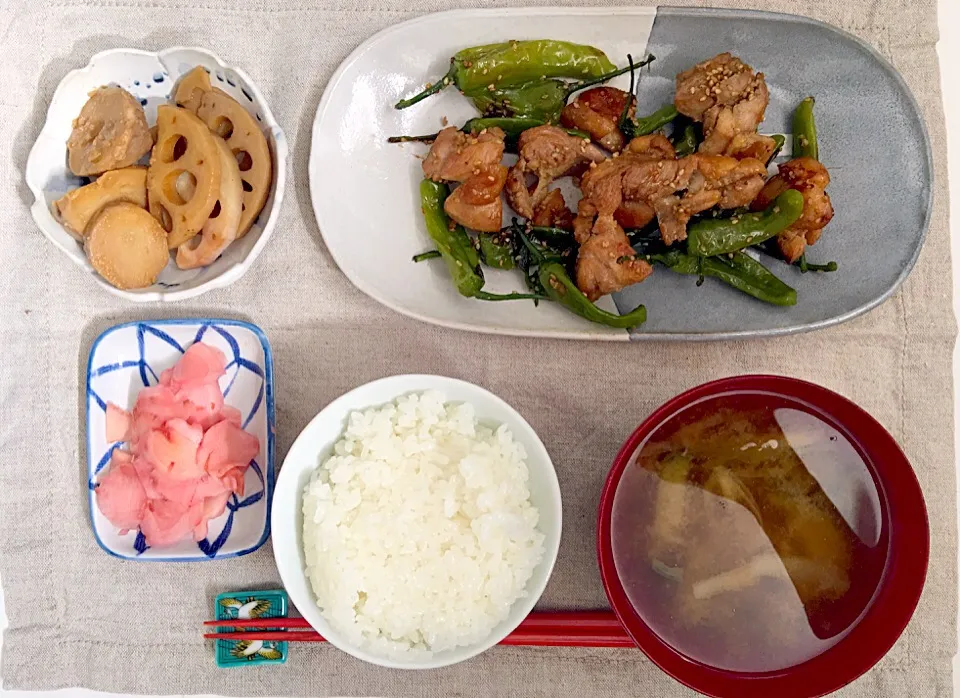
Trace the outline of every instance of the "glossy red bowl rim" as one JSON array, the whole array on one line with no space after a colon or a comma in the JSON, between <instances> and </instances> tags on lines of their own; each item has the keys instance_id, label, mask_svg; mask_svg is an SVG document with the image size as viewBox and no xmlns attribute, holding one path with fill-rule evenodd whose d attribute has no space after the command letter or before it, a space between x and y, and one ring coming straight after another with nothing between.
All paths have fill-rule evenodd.
<instances>
[{"instance_id":1,"label":"glossy red bowl rim","mask_svg":"<svg viewBox=\"0 0 960 698\"><path fill-rule=\"evenodd\" d=\"M692 388L663 404L641 423L620 449L605 482L600 499L597 538L600 573L610 604L626 631L648 658L673 678L691 688L714 698L766 698L774 694L780 698L817 698L845 686L873 667L890 649L902 633L914 613L924 585L929 557L929 524L922 492L914 471L894 438L869 414L847 398L820 386L798 379L773 375L747 375L720 379ZM698 400L726 393L743 391L771 393L801 402L816 410L862 452L877 486L883 522L889 532L886 568L872 602L856 626L842 640L819 656L782 671L746 674L714 668L690 659L659 638L640 617L626 596L614 563L611 540L611 519L614 497L622 475L639 445L667 418Z\"/></svg>"}]
</instances>

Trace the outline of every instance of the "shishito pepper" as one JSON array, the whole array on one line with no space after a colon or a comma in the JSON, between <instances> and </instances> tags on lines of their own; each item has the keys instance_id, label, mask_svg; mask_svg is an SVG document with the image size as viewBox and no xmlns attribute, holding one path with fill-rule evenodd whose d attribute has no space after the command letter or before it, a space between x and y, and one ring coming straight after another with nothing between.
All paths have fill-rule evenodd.
<instances>
[{"instance_id":1,"label":"shishito pepper","mask_svg":"<svg viewBox=\"0 0 960 698\"><path fill-rule=\"evenodd\" d=\"M627 117L621 120L619 127L625 138L629 140L634 138L651 134L667 125L677 118L679 114L674 105L670 104L664 106L647 116L638 118Z\"/></svg>"},{"instance_id":2,"label":"shishito pepper","mask_svg":"<svg viewBox=\"0 0 960 698\"><path fill-rule=\"evenodd\" d=\"M487 301L526 300L542 300L544 296L537 294L514 293L504 294L491 293L481 290L485 282L480 265L480 253L463 227L450 221L443 209L444 202L449 194L449 189L446 184L424 179L420 185L421 206L428 233L435 244L440 257L444 260L459 293L464 296ZM435 257L432 250L414 256L414 263Z\"/></svg>"},{"instance_id":3,"label":"shishito pepper","mask_svg":"<svg viewBox=\"0 0 960 698\"><path fill-rule=\"evenodd\" d=\"M737 251L753 245L759 244L783 231L797 220L803 212L804 200L802 194L795 190L785 190L764 211L756 213L746 213L732 218L712 219L703 220L689 226L687 248L689 253L695 256L710 257Z\"/></svg>"},{"instance_id":4,"label":"shishito pepper","mask_svg":"<svg viewBox=\"0 0 960 698\"><path fill-rule=\"evenodd\" d=\"M463 227L459 225L452 225L442 207L449 193L448 185L425 179L420 184L421 206L428 234L434 242L452 277L459 293L464 296L473 297L483 288L484 280L480 266L479 254Z\"/></svg>"},{"instance_id":5,"label":"shishito pepper","mask_svg":"<svg viewBox=\"0 0 960 698\"><path fill-rule=\"evenodd\" d=\"M591 46L553 40L527 40L496 43L465 49L452 56L450 69L444 77L412 97L399 101L394 107L404 109L452 85L468 95L482 90L504 88L551 78L582 79L599 76L614 71L616 67L602 51Z\"/></svg>"},{"instance_id":6,"label":"shishito pepper","mask_svg":"<svg viewBox=\"0 0 960 698\"><path fill-rule=\"evenodd\" d=\"M689 156L696 152L700 142L697 126L692 120L685 116L681 116L674 120L674 133L672 139L672 143L678 158Z\"/></svg>"},{"instance_id":7,"label":"shishito pepper","mask_svg":"<svg viewBox=\"0 0 960 698\"><path fill-rule=\"evenodd\" d=\"M672 122L679 117L679 113L673 104L665 105L653 113L645 117L638 118L630 115L636 101L635 82L636 76L635 69L649 64L655 58L651 55L647 60L638 65L633 62L632 56L628 54L628 69L630 73L630 80L629 97L618 120L618 127L627 141L640 136L648 135Z\"/></svg>"},{"instance_id":8,"label":"shishito pepper","mask_svg":"<svg viewBox=\"0 0 960 698\"><path fill-rule=\"evenodd\" d=\"M646 306L640 305L626 315L617 315L600 309L581 292L568 274L564 266L558 262L546 262L539 265L537 275L539 281L548 297L574 313L592 322L616 328L629 329L640 325L646 321Z\"/></svg>"},{"instance_id":9,"label":"shishito pepper","mask_svg":"<svg viewBox=\"0 0 960 698\"><path fill-rule=\"evenodd\" d=\"M508 229L495 233L482 233L478 235L481 259L488 267L507 270L513 269L515 265L513 257L513 246Z\"/></svg>"},{"instance_id":10,"label":"shishito pepper","mask_svg":"<svg viewBox=\"0 0 960 698\"><path fill-rule=\"evenodd\" d=\"M646 260L657 262L680 274L713 277L742 292L759 300L779 306L791 306L796 304L796 291L778 278L763 265L742 251L716 257L702 258L676 250L671 250L664 253L645 255Z\"/></svg>"},{"instance_id":11,"label":"shishito pepper","mask_svg":"<svg viewBox=\"0 0 960 698\"><path fill-rule=\"evenodd\" d=\"M581 292L569 275L559 256L547 256L557 251L534 244L523 231L515 226L515 231L529 256L529 267L524 269L529 280L535 284L534 288L544 294L549 298L586 320L614 328L628 329L641 325L646 319L646 309L642 304L626 315L617 315L600 309Z\"/></svg>"},{"instance_id":12,"label":"shishito pepper","mask_svg":"<svg viewBox=\"0 0 960 698\"><path fill-rule=\"evenodd\" d=\"M813 110L815 99L811 96L801 101L794 113L792 125L793 133L793 158L809 157L818 161L818 139Z\"/></svg>"},{"instance_id":13,"label":"shishito pepper","mask_svg":"<svg viewBox=\"0 0 960 698\"><path fill-rule=\"evenodd\" d=\"M609 72L590 78L572 82L552 78L511 86L500 87L465 93L485 116L509 116L535 118L554 124L559 120L561 112L570 97L577 92L612 79L631 70L630 66L622 68L615 68ZM650 55L636 68L647 65L654 61L655 57Z\"/></svg>"}]
</instances>

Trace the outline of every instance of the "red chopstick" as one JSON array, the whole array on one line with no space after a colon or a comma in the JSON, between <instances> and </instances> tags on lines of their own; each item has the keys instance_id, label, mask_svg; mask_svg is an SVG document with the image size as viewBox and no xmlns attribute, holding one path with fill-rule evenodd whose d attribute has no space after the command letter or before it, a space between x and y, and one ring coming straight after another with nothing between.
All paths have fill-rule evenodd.
<instances>
[{"instance_id":1,"label":"red chopstick","mask_svg":"<svg viewBox=\"0 0 960 698\"><path fill-rule=\"evenodd\" d=\"M635 645L611 611L575 611L571 612L536 612L531 614L510 634L499 644L520 646L631 647ZM203 625L242 629L238 632L217 632L204 634L204 639L297 641L306 642L325 642L324 638L310 628L309 622L302 618L272 618L274 619L224 620L205 621ZM293 632L286 630L257 630L260 628L303 628L308 630Z\"/></svg>"}]
</instances>

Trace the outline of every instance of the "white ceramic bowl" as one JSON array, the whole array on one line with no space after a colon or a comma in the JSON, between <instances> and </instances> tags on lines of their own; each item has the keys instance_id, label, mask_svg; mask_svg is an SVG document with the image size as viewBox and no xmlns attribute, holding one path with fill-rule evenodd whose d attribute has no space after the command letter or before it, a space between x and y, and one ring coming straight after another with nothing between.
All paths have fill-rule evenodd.
<instances>
[{"instance_id":1,"label":"white ceramic bowl","mask_svg":"<svg viewBox=\"0 0 960 698\"><path fill-rule=\"evenodd\" d=\"M514 630L533 608L544 590L556 561L562 528L561 497L556 473L546 449L532 428L515 409L485 389L457 379L427 375L399 375L374 381L357 388L330 403L305 427L286 456L276 484L272 512L273 547L279 573L290 599L310 625L335 646L357 658L386 667L408 669L427 669L443 667L471 658L496 644ZM435 389L442 392L448 401L473 404L479 421L507 425L527 453L531 502L539 511L538 529L545 535L544 556L528 583L525 596L515 602L507 619L498 625L483 642L438 653L427 659L403 661L383 657L352 645L323 618L304 570L302 498L305 485L342 435L350 412L388 403L401 395Z\"/></svg>"},{"instance_id":2,"label":"white ceramic bowl","mask_svg":"<svg viewBox=\"0 0 960 698\"><path fill-rule=\"evenodd\" d=\"M274 482L274 412L272 356L269 343L261 330L251 323L220 319L177 319L131 322L109 328L95 340L89 355L86 386L86 433L90 514L94 535L101 548L111 555L132 560L160 562L196 562L240 556L257 550L269 537L271 495ZM260 440L260 451L245 473L243 498L232 495L222 516L210 521L207 537L199 541L187 539L167 547L157 549L148 547L138 530L122 534L102 514L96 504L94 490L99 475L107 465L114 450L124 444L105 440L105 406L108 401L128 411L132 409L139 391L148 385L155 385L162 370L172 367L190 345L200 340L223 351L227 359L226 374L219 380L227 404L241 411L243 428Z\"/></svg>"},{"instance_id":3,"label":"white ceramic bowl","mask_svg":"<svg viewBox=\"0 0 960 698\"><path fill-rule=\"evenodd\" d=\"M67 73L55 92L44 125L29 155L26 170L26 181L35 199L30 211L40 230L72 260L89 271L100 285L113 294L135 301L174 301L190 298L233 283L247 271L264 247L277 221L284 190L287 152L286 139L259 90L242 70L228 66L212 53L198 48L173 47L160 52L120 48L95 54L86 67ZM120 290L105 282L91 267L80 244L60 225L51 212L51 203L88 180L72 175L67 165L66 143L76 118L92 90L103 85L118 85L141 99L149 124L155 124L158 105L167 103L178 78L199 64L210 71L212 85L230 94L260 122L272 154L274 175L270 194L258 219L242 239L231 244L219 259L207 267L193 270L180 270L171 261L153 286L137 290Z\"/></svg>"}]
</instances>

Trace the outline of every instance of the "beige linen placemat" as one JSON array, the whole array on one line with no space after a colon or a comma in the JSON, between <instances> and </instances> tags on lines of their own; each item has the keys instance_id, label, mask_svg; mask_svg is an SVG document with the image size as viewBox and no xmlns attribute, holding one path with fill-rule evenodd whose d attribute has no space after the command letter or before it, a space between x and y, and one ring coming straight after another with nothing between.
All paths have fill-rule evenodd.
<instances>
[{"instance_id":1,"label":"beige linen placemat","mask_svg":"<svg viewBox=\"0 0 960 698\"><path fill-rule=\"evenodd\" d=\"M259 323L274 344L279 461L305 423L330 400L366 380L401 372L436 372L474 381L509 400L533 424L555 459L564 498L564 537L556 570L541 604L545 608L604 607L605 601L595 562L595 515L599 490L617 447L641 419L667 398L708 379L745 372L782 373L814 381L849 396L877 417L899 440L914 464L930 508L932 554L926 589L910 628L880 665L843 692L847 696L949 696L957 601L951 359L954 338L947 222L946 147L935 46L937 29L934 0L729 0L722 4L808 14L847 29L872 43L902 72L919 101L930 131L935 160L936 198L930 234L918 264L900 292L865 318L815 334L744 343L621 345L484 336L441 329L401 317L362 295L342 276L325 249L310 208L307 173L311 123L328 76L355 46L378 30L419 13L475 4L462 0L276 0L111 0L0 2L0 212L0 457L0 568L10 624L3 641L2 674L5 688L46 689L76 685L121 692L299 695L550 696L690 696L635 650L499 648L453 668L418 674L370 667L328 646L292 646L287 666L216 670L211 649L200 640L200 621L212 616L212 598L221 591L279 585L270 544L242 559L184 565L123 562L100 552L89 529L84 464L81 384L89 345L100 331L121 320L170 316L233 316ZM292 180L274 236L247 277L229 288L172 307L134 306L107 294L40 235L29 214L23 167L54 90L64 74L107 47L130 46L155 50L176 44L205 46L247 71L261 89L290 140Z\"/></svg>"}]
</instances>

